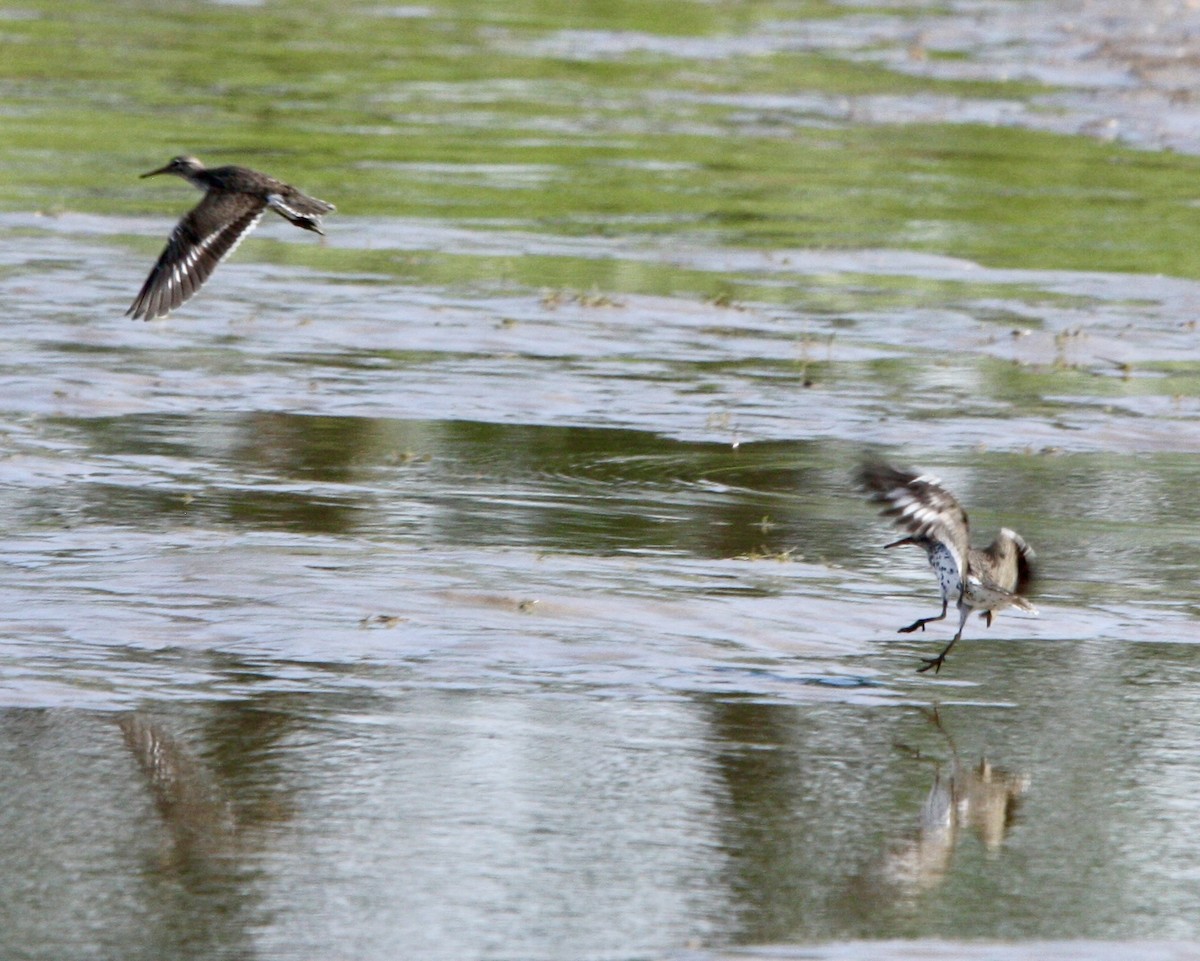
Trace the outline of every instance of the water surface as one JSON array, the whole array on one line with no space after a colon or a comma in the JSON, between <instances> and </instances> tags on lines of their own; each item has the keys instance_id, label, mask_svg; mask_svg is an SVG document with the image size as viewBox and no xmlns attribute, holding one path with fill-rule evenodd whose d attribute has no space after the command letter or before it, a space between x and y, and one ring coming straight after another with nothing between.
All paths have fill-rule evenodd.
<instances>
[{"instance_id":1,"label":"water surface","mask_svg":"<svg viewBox=\"0 0 1200 961\"><path fill-rule=\"evenodd\" d=\"M0 11L0 154L8 174L0 190L0 611L0 946L12 957L689 959L820 957L1187 958L1197 937L1198 517L1195 458L1200 443L1193 107L1173 91L1191 76L1120 11L1015 1L944 7L757 3L332 5L11 3ZM914 673L951 632L895 633L936 608L935 584L919 555L882 551L892 534L853 487L854 468L867 451L939 473L968 506L978 542L1009 524L1039 551L1038 615L973 621L939 677ZM136 178L180 151L261 167L339 205L324 242L268 222L168 321L135 324L121 316L191 194L182 182ZM1170 106L1155 134L1146 103Z\"/></svg>"}]
</instances>

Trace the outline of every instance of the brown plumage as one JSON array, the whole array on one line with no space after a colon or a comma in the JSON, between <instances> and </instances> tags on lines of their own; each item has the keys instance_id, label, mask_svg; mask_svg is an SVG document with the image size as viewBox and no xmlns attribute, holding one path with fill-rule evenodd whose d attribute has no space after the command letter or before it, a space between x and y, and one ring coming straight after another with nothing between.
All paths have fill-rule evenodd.
<instances>
[{"instance_id":1,"label":"brown plumage","mask_svg":"<svg viewBox=\"0 0 1200 961\"><path fill-rule=\"evenodd\" d=\"M321 234L320 216L335 209L333 205L307 195L285 183L249 168L230 166L208 169L194 157L178 156L163 167L142 175L176 174L206 193L200 202L179 221L127 315L147 319L165 316L195 294L223 259L233 252L247 233L255 227L268 207L298 227Z\"/></svg>"},{"instance_id":2,"label":"brown plumage","mask_svg":"<svg viewBox=\"0 0 1200 961\"><path fill-rule=\"evenodd\" d=\"M968 515L953 495L935 477L902 470L879 461L867 461L860 470L859 479L873 501L884 506L881 513L908 534L885 547L911 544L923 548L939 581L943 603L941 615L919 619L899 632L908 633L924 629L927 623L945 618L950 601L955 603L961 619L954 637L937 657L924 659L920 672L932 669L937 673L953 645L960 639L968 615L978 610L990 628L995 613L1011 605L1036 614L1034 606L1021 596L1032 584L1034 552L1020 535L1005 527L986 549L970 547Z\"/></svg>"}]
</instances>

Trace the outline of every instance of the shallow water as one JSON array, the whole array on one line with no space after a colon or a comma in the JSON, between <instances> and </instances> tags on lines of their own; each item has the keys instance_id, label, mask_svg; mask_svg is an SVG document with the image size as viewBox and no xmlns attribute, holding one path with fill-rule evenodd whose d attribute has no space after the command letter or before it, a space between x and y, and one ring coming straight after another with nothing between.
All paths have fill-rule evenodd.
<instances>
[{"instance_id":1,"label":"shallow water","mask_svg":"<svg viewBox=\"0 0 1200 961\"><path fill-rule=\"evenodd\" d=\"M14 957L392 958L1187 957L1197 936L1197 765L1200 376L1194 357L1200 282L1188 181L1187 103L1178 102L1170 138L1097 143L1088 118L1133 102L1109 63L1157 55L1141 34L1111 36L1096 63L1043 27L1073 16L1082 36L1130 26L1104 10L1008 2L944 8L697 4L331 6L314 4L6 8L0 14L7 184L0 189L0 611L0 953ZM868 450L938 472L969 506L978 541L1007 523L1039 550L1038 617L1005 612L990 629L975 619L939 677L914 673L952 629L900 636L897 627L936 612L935 585L919 555L881 551L892 535L853 486L854 467ZM183 184L134 177L182 149L265 168L339 204L324 242L266 222L193 300L165 322L135 323L121 317L189 193ZM1130 81L1148 98L1165 96L1153 70Z\"/></svg>"}]
</instances>

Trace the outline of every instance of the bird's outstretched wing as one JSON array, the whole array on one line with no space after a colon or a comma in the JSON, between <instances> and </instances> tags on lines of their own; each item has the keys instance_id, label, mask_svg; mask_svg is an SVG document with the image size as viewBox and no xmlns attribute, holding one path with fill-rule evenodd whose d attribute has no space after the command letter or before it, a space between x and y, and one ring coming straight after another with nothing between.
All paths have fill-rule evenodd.
<instances>
[{"instance_id":1,"label":"bird's outstretched wing","mask_svg":"<svg viewBox=\"0 0 1200 961\"><path fill-rule=\"evenodd\" d=\"M263 215L266 203L245 194L225 194L210 192L175 227L163 251L134 302L126 313L134 318L151 319L164 316L181 305L198 291L222 260L234 251L245 235L254 228Z\"/></svg>"},{"instance_id":2,"label":"bird's outstretched wing","mask_svg":"<svg viewBox=\"0 0 1200 961\"><path fill-rule=\"evenodd\" d=\"M912 537L927 538L942 543L952 554L960 573L966 570L965 564L969 548L969 530L967 514L954 496L942 486L940 480L933 476L900 469L880 461L871 460L864 463L859 472L860 483L871 495L872 501L882 505L881 515L889 518Z\"/></svg>"}]
</instances>

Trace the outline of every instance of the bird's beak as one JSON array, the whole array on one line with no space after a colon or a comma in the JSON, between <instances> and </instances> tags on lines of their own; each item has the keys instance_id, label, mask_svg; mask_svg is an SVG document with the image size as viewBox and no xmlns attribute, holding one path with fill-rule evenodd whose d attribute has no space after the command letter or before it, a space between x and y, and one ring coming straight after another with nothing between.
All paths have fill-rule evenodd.
<instances>
[{"instance_id":1,"label":"bird's beak","mask_svg":"<svg viewBox=\"0 0 1200 961\"><path fill-rule=\"evenodd\" d=\"M156 175L165 174L170 172L170 164L165 166L140 175L140 179L144 179Z\"/></svg>"},{"instance_id":2,"label":"bird's beak","mask_svg":"<svg viewBox=\"0 0 1200 961\"><path fill-rule=\"evenodd\" d=\"M885 549L894 548L892 547L914 544L913 537L909 536L885 545Z\"/></svg>"}]
</instances>

